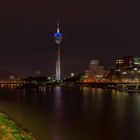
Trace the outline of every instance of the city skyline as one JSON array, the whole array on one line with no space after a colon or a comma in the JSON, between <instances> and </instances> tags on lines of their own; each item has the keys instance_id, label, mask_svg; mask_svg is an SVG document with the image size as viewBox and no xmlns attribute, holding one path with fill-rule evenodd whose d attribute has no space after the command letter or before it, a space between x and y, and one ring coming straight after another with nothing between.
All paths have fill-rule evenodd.
<instances>
[{"instance_id":1,"label":"city skyline","mask_svg":"<svg viewBox=\"0 0 140 140\"><path fill-rule=\"evenodd\" d=\"M55 74L55 44L52 38L55 31L56 23L58 19L61 23L62 29L61 29L64 34L64 38L62 46L62 74L63 76L72 72L76 73L84 71L87 66L88 61L92 59L99 59L102 65L107 68L111 65L115 65L114 64L115 59L122 56L126 56L131 55L139 57L140 34L139 17L139 1L132 2L130 3L123 0L120 2L112 2L108 0L106 2L102 0L93 2L94 1L81 1L79 5L79 0L75 2L74 1L68 2L61 0L59 2L49 1L46 2L42 1L38 2L36 1L32 2L31 0L22 2L15 1L13 2L9 1L0 3L0 38L1 36L0 46L1 50L0 55L0 60L2 60L0 64L0 68L14 73L18 73L24 76L30 75L35 71L40 70L44 74L48 75Z\"/></svg>"}]
</instances>

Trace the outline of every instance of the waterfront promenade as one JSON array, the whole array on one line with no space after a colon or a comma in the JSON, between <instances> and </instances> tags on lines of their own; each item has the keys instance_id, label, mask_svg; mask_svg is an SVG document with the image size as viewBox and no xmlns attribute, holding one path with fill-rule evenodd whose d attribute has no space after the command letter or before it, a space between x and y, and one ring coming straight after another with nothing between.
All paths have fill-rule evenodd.
<instances>
[{"instance_id":1,"label":"waterfront promenade","mask_svg":"<svg viewBox=\"0 0 140 140\"><path fill-rule=\"evenodd\" d=\"M26 88L24 89L28 88L32 88L43 89L41 88L45 89L48 86L54 86L54 87L59 85L60 86L71 86L75 85L91 87L97 88L112 89L120 90L125 91L132 91L130 90L136 91L140 91L140 83L136 83L132 82L133 83L119 82L70 82L54 83L46 82L45 84L44 81L42 85L41 83L36 84L38 83L33 84L35 83L25 83L25 81L13 81L7 80L9 81L0 81L0 88Z\"/></svg>"},{"instance_id":2,"label":"waterfront promenade","mask_svg":"<svg viewBox=\"0 0 140 140\"><path fill-rule=\"evenodd\" d=\"M140 91L140 83L131 83L117 82L96 82L86 83L82 82L84 83L77 83L80 85L92 87L97 88L98 88L113 89L125 91Z\"/></svg>"}]
</instances>

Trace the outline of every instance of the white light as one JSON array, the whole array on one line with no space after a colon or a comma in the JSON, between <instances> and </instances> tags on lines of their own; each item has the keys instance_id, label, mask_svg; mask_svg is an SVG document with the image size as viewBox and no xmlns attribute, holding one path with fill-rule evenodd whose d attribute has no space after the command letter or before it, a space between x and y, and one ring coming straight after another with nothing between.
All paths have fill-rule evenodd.
<instances>
[{"instance_id":1,"label":"white light","mask_svg":"<svg viewBox=\"0 0 140 140\"><path fill-rule=\"evenodd\" d=\"M127 74L127 72L122 72L122 74Z\"/></svg>"},{"instance_id":2,"label":"white light","mask_svg":"<svg viewBox=\"0 0 140 140\"><path fill-rule=\"evenodd\" d=\"M71 73L71 77L74 77L76 75L73 73Z\"/></svg>"}]
</instances>

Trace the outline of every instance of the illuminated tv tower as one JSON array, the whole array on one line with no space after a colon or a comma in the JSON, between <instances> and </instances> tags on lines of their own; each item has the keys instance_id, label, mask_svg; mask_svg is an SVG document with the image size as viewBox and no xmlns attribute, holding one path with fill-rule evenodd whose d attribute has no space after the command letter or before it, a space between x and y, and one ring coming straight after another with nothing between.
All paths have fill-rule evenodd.
<instances>
[{"instance_id":1,"label":"illuminated tv tower","mask_svg":"<svg viewBox=\"0 0 140 140\"><path fill-rule=\"evenodd\" d=\"M62 39L62 33L60 33L59 24L58 22L57 24L57 31L54 35L54 39L57 45L57 52L56 65L56 81L59 82L61 81L61 73L60 60L60 46Z\"/></svg>"}]
</instances>

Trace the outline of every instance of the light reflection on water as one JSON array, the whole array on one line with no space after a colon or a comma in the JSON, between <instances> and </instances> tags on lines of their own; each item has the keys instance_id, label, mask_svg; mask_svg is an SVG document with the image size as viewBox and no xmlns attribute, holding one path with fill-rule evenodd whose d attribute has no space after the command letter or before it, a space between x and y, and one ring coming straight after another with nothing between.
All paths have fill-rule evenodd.
<instances>
[{"instance_id":1,"label":"light reflection on water","mask_svg":"<svg viewBox=\"0 0 140 140\"><path fill-rule=\"evenodd\" d=\"M40 91L36 90L20 90L12 89L14 90L0 89L0 110L5 113L12 118L19 124L20 124L25 128L33 132L34 135L40 140L103 140L107 140L130 139L140 139L140 132L139 134L140 127L140 94L136 93L132 93L122 92L114 90L108 89L110 90L105 89L86 87L49 87Z\"/></svg>"}]
</instances>

